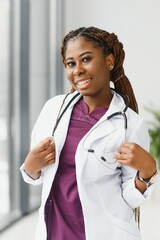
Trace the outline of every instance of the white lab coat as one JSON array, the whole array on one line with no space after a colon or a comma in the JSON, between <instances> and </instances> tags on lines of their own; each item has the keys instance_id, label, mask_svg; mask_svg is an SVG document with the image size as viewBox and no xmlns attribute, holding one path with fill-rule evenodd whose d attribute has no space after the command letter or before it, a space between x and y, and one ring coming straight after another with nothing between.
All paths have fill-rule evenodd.
<instances>
[{"instance_id":1,"label":"white lab coat","mask_svg":"<svg viewBox=\"0 0 160 240\"><path fill-rule=\"evenodd\" d=\"M76 166L76 173L78 190L82 207L84 218L86 236L86 240L140 240L140 234L134 219L133 209L140 205L146 198L145 194L142 195L135 187L134 178L135 180L136 171L130 168L121 166L113 159L113 155L124 140L124 124L123 117L119 115L109 120L105 119L111 114L125 108L124 100L118 94L114 93L112 101L108 110L105 114L92 128L83 138L80 142L77 149L75 158ZM58 165L60 152L64 144L72 110L75 103L81 97L79 96L74 100L65 113L60 122L54 136L56 147L56 159L55 164L49 166L42 170L40 178L36 180L31 179L24 171L24 165L21 166L21 171L24 179L27 183L35 185L43 183L41 205L39 212L39 219L37 227L36 240L46 240L46 228L44 220L44 207L51 188ZM52 135L52 131L61 105L64 98L62 95L51 99L46 103L39 116L33 130L32 135L31 147L33 147L41 140ZM149 146L149 138L147 129L141 117L128 108L127 113L128 124L127 137L127 141L137 143L148 150ZM67 97L64 107L76 93L76 91ZM94 152L88 152L88 148L94 150ZM105 158L107 161L101 160Z\"/></svg>"}]
</instances>

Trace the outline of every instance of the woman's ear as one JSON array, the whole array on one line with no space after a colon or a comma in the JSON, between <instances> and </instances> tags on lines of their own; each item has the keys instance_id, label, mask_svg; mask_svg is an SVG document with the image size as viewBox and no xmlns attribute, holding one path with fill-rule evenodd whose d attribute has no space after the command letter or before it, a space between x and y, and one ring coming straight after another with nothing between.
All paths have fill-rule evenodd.
<instances>
[{"instance_id":1,"label":"woman's ear","mask_svg":"<svg viewBox=\"0 0 160 240\"><path fill-rule=\"evenodd\" d=\"M114 66L114 58L113 54L110 54L106 56L106 61L107 67L110 71L113 70Z\"/></svg>"}]
</instances>

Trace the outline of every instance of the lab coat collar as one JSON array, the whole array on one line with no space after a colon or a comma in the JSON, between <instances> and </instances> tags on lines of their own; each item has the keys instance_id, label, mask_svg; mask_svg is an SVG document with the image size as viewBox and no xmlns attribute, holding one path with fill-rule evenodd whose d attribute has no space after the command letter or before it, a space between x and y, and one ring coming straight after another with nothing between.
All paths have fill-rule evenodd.
<instances>
[{"instance_id":1,"label":"lab coat collar","mask_svg":"<svg viewBox=\"0 0 160 240\"><path fill-rule=\"evenodd\" d=\"M107 112L107 116L108 116L113 113L118 111L122 111L125 107L125 103L122 97L113 90L111 90L113 97L108 110ZM74 93L69 94L65 100L65 105L64 103L63 110L65 107L74 96L78 94L78 92L76 91L72 92ZM73 107L75 104L82 96L80 93L72 102L69 106L69 108L73 108Z\"/></svg>"}]
</instances>

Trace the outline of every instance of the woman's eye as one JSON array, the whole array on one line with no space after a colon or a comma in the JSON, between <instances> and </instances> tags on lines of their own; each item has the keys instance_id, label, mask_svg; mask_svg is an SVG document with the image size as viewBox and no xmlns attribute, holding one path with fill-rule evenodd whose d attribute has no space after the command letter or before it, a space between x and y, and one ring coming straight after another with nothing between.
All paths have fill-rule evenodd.
<instances>
[{"instance_id":1,"label":"woman's eye","mask_svg":"<svg viewBox=\"0 0 160 240\"><path fill-rule=\"evenodd\" d=\"M91 57L85 57L84 59L83 57L83 62L87 62L91 60Z\"/></svg>"},{"instance_id":2,"label":"woman's eye","mask_svg":"<svg viewBox=\"0 0 160 240\"><path fill-rule=\"evenodd\" d=\"M66 67L71 67L75 66L75 63L73 62L67 62L66 65Z\"/></svg>"}]
</instances>

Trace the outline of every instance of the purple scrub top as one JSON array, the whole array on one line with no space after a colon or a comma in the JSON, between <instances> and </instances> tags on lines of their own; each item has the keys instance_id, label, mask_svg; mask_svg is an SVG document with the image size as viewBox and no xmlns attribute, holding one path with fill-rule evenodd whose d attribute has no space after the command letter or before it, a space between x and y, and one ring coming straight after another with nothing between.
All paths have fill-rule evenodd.
<instances>
[{"instance_id":1,"label":"purple scrub top","mask_svg":"<svg viewBox=\"0 0 160 240\"><path fill-rule=\"evenodd\" d=\"M76 104L73 109L71 117L67 135L65 143L61 152L60 157L59 166L47 201L45 207L45 218L47 230L47 240L85 240L85 231L83 215L81 204L79 197L77 185L75 166L75 153L79 142L83 137L92 127L105 113L107 109L105 108L98 108L93 111L89 114L88 111L88 107L84 101L81 98Z\"/></svg>"}]
</instances>

